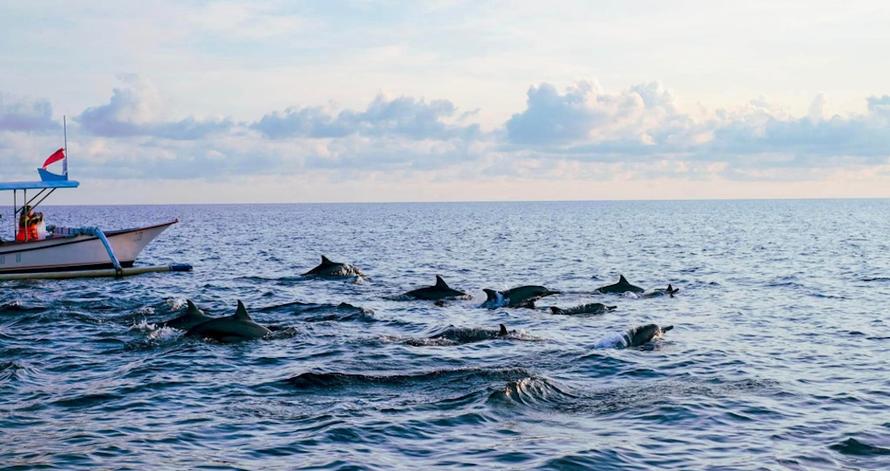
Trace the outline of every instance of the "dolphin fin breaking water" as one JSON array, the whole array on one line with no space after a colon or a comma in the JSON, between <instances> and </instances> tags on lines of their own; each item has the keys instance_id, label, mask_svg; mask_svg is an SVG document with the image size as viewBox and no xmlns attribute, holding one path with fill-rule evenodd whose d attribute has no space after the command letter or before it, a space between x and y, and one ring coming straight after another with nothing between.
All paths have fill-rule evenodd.
<instances>
[{"instance_id":1,"label":"dolphin fin breaking water","mask_svg":"<svg viewBox=\"0 0 890 471\"><path fill-rule=\"evenodd\" d=\"M236 312L231 316L217 318L197 325L188 330L185 336L193 336L212 339L223 342L230 342L242 340L258 339L262 338L271 333L269 329L255 322L248 313L242 301L239 300Z\"/></svg>"},{"instance_id":2,"label":"dolphin fin breaking water","mask_svg":"<svg viewBox=\"0 0 890 471\"><path fill-rule=\"evenodd\" d=\"M614 284L601 287L595 290L601 293L621 294L626 292L641 293L645 291L644 289L629 283L623 275L620 275L619 281Z\"/></svg>"},{"instance_id":3,"label":"dolphin fin breaking water","mask_svg":"<svg viewBox=\"0 0 890 471\"><path fill-rule=\"evenodd\" d=\"M183 330L188 330L197 325L215 319L212 317L208 316L191 301L191 300L186 299L187 305L186 313L168 321L163 322L161 326L166 327Z\"/></svg>"},{"instance_id":4,"label":"dolphin fin breaking water","mask_svg":"<svg viewBox=\"0 0 890 471\"><path fill-rule=\"evenodd\" d=\"M334 262L329 259L324 255L322 255L320 264L309 271L303 274L303 276L329 277L346 276L361 276L362 274L358 268L346 263Z\"/></svg>"},{"instance_id":5,"label":"dolphin fin breaking water","mask_svg":"<svg viewBox=\"0 0 890 471\"><path fill-rule=\"evenodd\" d=\"M550 295L560 294L560 291L552 291L542 286L522 286L504 291L498 291L491 289L482 289L486 294L487 298L483 306L491 309L501 307L519 307L534 308L535 301Z\"/></svg>"},{"instance_id":6,"label":"dolphin fin breaking water","mask_svg":"<svg viewBox=\"0 0 890 471\"><path fill-rule=\"evenodd\" d=\"M412 297L418 299L439 301L437 300L458 298L467 296L466 293L450 288L441 276L436 275L436 281L435 285L417 289L405 293L406 296Z\"/></svg>"}]
</instances>

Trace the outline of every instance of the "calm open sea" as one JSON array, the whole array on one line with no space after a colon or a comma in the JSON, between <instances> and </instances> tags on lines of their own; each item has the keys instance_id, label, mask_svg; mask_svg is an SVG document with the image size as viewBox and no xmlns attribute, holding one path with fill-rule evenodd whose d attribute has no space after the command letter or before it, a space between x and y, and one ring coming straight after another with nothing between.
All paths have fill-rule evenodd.
<instances>
[{"instance_id":1,"label":"calm open sea","mask_svg":"<svg viewBox=\"0 0 890 471\"><path fill-rule=\"evenodd\" d=\"M192 263L195 272L145 275L126 279L0 282L0 469L416 469L474 467L481 469L641 469L736 470L890 469L890 200L613 202L43 207L49 223L120 228L181 218L142 254L137 265ZM273 329L272 338L227 345L189 338L155 324L180 314L187 297L214 316L231 314L241 298L257 321ZM504 289L525 284L543 285L564 293L541 300L538 309L484 309L482 288ZM663 339L639 348L597 349L602 338L649 322L676 326ZM637 299L591 293L597 287L616 282L620 273L644 288L672 286L682 289L676 298ZM399 298L405 291L434 283L435 274L475 297L440 305ZM367 276L361 281L308 279L299 275L316 265L322 255L359 266ZM618 305L617 311L595 316L553 316L546 306L570 307L587 301ZM501 322L515 332L504 339L491 336ZM12 235L8 207L0 235Z\"/></svg>"}]
</instances>

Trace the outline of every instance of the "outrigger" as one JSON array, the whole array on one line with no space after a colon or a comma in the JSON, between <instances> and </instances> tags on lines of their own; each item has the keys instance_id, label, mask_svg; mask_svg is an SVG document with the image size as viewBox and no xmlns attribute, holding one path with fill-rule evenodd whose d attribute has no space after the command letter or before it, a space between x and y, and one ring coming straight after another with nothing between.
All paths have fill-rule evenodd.
<instances>
[{"instance_id":1,"label":"outrigger","mask_svg":"<svg viewBox=\"0 0 890 471\"><path fill-rule=\"evenodd\" d=\"M136 228L108 231L104 231L97 227L82 227L78 228L47 226L35 240L30 231L19 228L18 218L29 207L33 210L57 189L77 188L80 182L68 180L66 146L52 155L38 171L42 181L32 182L0 182L0 191L12 191L14 196L13 211L14 239L10 241L0 241L0 281L7 280L43 278L49 279L114 276L118 277L152 272L175 271L190 271L193 267L184 264L150 267L133 267L136 258L149 243L178 220ZM55 174L46 170L47 165L63 160L63 174ZM28 190L40 190L33 196L28 199ZM18 192L22 191L22 205L18 205Z\"/></svg>"}]
</instances>

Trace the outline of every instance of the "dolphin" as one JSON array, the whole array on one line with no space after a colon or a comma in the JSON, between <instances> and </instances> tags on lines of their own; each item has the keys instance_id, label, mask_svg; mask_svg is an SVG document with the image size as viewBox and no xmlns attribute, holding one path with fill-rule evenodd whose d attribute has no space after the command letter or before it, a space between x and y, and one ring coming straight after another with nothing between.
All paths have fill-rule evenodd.
<instances>
[{"instance_id":1,"label":"dolphin","mask_svg":"<svg viewBox=\"0 0 890 471\"><path fill-rule=\"evenodd\" d=\"M508 331L504 324L500 324L498 329L455 327L451 326L436 334L428 337L420 338L410 338L406 340L407 344L420 347L434 345L438 346L458 344L459 345L484 341L507 338L512 334L518 334L517 330Z\"/></svg>"},{"instance_id":2,"label":"dolphin","mask_svg":"<svg viewBox=\"0 0 890 471\"><path fill-rule=\"evenodd\" d=\"M646 325L635 327L628 330L623 336L627 347L634 347L643 345L654 339L660 338L666 332L671 330L674 326L661 327L655 324L646 324Z\"/></svg>"},{"instance_id":3,"label":"dolphin","mask_svg":"<svg viewBox=\"0 0 890 471\"><path fill-rule=\"evenodd\" d=\"M629 291L635 293L641 293L645 291L644 289L633 285L629 283L623 275L620 275L618 283L601 287L595 290L596 291L602 293L622 294Z\"/></svg>"},{"instance_id":4,"label":"dolphin","mask_svg":"<svg viewBox=\"0 0 890 471\"><path fill-rule=\"evenodd\" d=\"M436 275L436 285L417 289L405 293L405 295L418 299L427 300L435 300L450 299L467 296L466 293L450 288L442 278L438 275Z\"/></svg>"},{"instance_id":5,"label":"dolphin","mask_svg":"<svg viewBox=\"0 0 890 471\"><path fill-rule=\"evenodd\" d=\"M498 337L504 337L509 335L509 333L505 325L503 324L499 324L499 328Z\"/></svg>"},{"instance_id":6,"label":"dolphin","mask_svg":"<svg viewBox=\"0 0 890 471\"><path fill-rule=\"evenodd\" d=\"M333 262L323 255L322 255L320 264L311 270L303 274L303 276L327 277L348 276L361 276L362 274L358 268L345 263Z\"/></svg>"},{"instance_id":7,"label":"dolphin","mask_svg":"<svg viewBox=\"0 0 890 471\"><path fill-rule=\"evenodd\" d=\"M555 306L550 307L552 314L561 315L592 314L600 314L617 309L617 306L609 306L599 303L591 303L565 309L561 309Z\"/></svg>"},{"instance_id":8,"label":"dolphin","mask_svg":"<svg viewBox=\"0 0 890 471\"><path fill-rule=\"evenodd\" d=\"M647 290L642 293L642 297L654 297L665 296L674 297L675 294L681 290L677 289L674 289L670 283L666 289L659 289L659 288Z\"/></svg>"},{"instance_id":9,"label":"dolphin","mask_svg":"<svg viewBox=\"0 0 890 471\"><path fill-rule=\"evenodd\" d=\"M499 330L495 331L488 329L449 328L442 332L429 337L431 339L446 339L462 343L467 343L496 338L508 337L510 333L504 324L499 324Z\"/></svg>"},{"instance_id":10,"label":"dolphin","mask_svg":"<svg viewBox=\"0 0 890 471\"><path fill-rule=\"evenodd\" d=\"M271 333L269 329L254 322L247 312L243 303L239 299L237 308L234 315L214 319L197 325L188 330L185 335L212 339L223 342L232 342L242 340L249 340L262 338Z\"/></svg>"},{"instance_id":11,"label":"dolphin","mask_svg":"<svg viewBox=\"0 0 890 471\"><path fill-rule=\"evenodd\" d=\"M483 307L487 307L491 309L499 307L522 307L533 308L535 301L547 296L559 294L559 291L552 291L542 286L522 286L504 291L498 291L490 289L483 289L487 296L487 300L483 303Z\"/></svg>"},{"instance_id":12,"label":"dolphin","mask_svg":"<svg viewBox=\"0 0 890 471\"><path fill-rule=\"evenodd\" d=\"M186 313L168 321L163 322L160 326L183 330L188 330L197 325L215 319L212 317L208 316L194 304L191 300L187 300L187 308Z\"/></svg>"}]
</instances>

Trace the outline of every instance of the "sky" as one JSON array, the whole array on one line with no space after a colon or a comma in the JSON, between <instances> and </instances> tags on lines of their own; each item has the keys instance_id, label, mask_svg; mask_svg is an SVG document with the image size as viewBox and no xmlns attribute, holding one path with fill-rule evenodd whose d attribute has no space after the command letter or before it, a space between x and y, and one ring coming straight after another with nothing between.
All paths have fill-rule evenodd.
<instances>
[{"instance_id":1,"label":"sky","mask_svg":"<svg viewBox=\"0 0 890 471\"><path fill-rule=\"evenodd\" d=\"M883 2L547 1L434 0L423 2L356 0L306 2L120 1L63 2L32 0L0 4L0 181L36 180L36 168L63 143L62 115L67 119L70 178L81 181L81 188L54 195L52 204L274 203L321 202L890 197L890 14Z\"/></svg>"}]
</instances>

